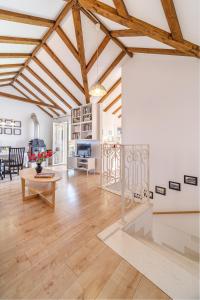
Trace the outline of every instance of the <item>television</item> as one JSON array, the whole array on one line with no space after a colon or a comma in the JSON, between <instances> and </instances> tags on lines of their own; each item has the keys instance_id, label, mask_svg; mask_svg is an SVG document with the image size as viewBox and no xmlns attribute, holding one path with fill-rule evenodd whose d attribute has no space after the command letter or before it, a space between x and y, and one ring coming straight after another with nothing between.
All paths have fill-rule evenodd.
<instances>
[{"instance_id":1,"label":"television","mask_svg":"<svg viewBox=\"0 0 200 300\"><path fill-rule=\"evenodd\" d=\"M89 143L79 143L81 144L77 144L77 156L82 157L91 157L91 144Z\"/></svg>"}]
</instances>

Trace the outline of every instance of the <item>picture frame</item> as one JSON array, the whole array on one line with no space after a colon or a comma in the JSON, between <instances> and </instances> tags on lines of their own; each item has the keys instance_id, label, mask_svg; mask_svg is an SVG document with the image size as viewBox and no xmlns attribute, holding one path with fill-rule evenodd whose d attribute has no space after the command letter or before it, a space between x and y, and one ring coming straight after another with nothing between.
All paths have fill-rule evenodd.
<instances>
[{"instance_id":1,"label":"picture frame","mask_svg":"<svg viewBox=\"0 0 200 300\"><path fill-rule=\"evenodd\" d=\"M197 186L198 184L198 177L186 175L184 175L184 183L187 184Z\"/></svg>"},{"instance_id":2,"label":"picture frame","mask_svg":"<svg viewBox=\"0 0 200 300\"><path fill-rule=\"evenodd\" d=\"M8 127L12 127L13 125L13 120L11 119L5 119L5 126Z\"/></svg>"},{"instance_id":3,"label":"picture frame","mask_svg":"<svg viewBox=\"0 0 200 300\"><path fill-rule=\"evenodd\" d=\"M12 128L4 128L4 134L8 135L12 135Z\"/></svg>"},{"instance_id":4,"label":"picture frame","mask_svg":"<svg viewBox=\"0 0 200 300\"><path fill-rule=\"evenodd\" d=\"M181 184L177 182L169 181L169 189L176 190L177 191L181 191Z\"/></svg>"},{"instance_id":5,"label":"picture frame","mask_svg":"<svg viewBox=\"0 0 200 300\"><path fill-rule=\"evenodd\" d=\"M18 127L21 128L21 121L14 121L14 127Z\"/></svg>"},{"instance_id":6,"label":"picture frame","mask_svg":"<svg viewBox=\"0 0 200 300\"><path fill-rule=\"evenodd\" d=\"M19 128L14 128L13 130L13 134L16 135L21 135L21 129Z\"/></svg>"},{"instance_id":7,"label":"picture frame","mask_svg":"<svg viewBox=\"0 0 200 300\"><path fill-rule=\"evenodd\" d=\"M151 191L149 191L149 199L153 199L153 192Z\"/></svg>"},{"instance_id":8,"label":"picture frame","mask_svg":"<svg viewBox=\"0 0 200 300\"><path fill-rule=\"evenodd\" d=\"M0 134L3 134L3 129L4 128L0 127Z\"/></svg>"},{"instance_id":9,"label":"picture frame","mask_svg":"<svg viewBox=\"0 0 200 300\"><path fill-rule=\"evenodd\" d=\"M155 193L165 196L166 194L166 188L165 187L155 186Z\"/></svg>"}]
</instances>

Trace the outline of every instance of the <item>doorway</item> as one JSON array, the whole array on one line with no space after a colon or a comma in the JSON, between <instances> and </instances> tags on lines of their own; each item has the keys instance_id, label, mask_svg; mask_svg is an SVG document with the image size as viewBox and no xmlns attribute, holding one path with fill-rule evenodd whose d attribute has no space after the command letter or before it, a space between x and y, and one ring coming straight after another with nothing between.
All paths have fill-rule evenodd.
<instances>
[{"instance_id":1,"label":"doorway","mask_svg":"<svg viewBox=\"0 0 200 300\"><path fill-rule=\"evenodd\" d=\"M54 122L53 125L53 150L55 153L53 157L53 165L58 165L67 164L67 151L68 147L67 146L68 136L67 132L68 124L67 122L58 123Z\"/></svg>"}]
</instances>

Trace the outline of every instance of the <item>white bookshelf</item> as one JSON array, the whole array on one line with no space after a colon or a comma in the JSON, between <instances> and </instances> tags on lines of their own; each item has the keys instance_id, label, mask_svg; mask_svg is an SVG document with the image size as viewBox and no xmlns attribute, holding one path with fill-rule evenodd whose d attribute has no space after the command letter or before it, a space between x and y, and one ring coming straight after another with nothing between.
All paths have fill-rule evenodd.
<instances>
[{"instance_id":1,"label":"white bookshelf","mask_svg":"<svg viewBox=\"0 0 200 300\"><path fill-rule=\"evenodd\" d=\"M99 114L99 105L97 104L88 104L71 110L71 139L74 140L95 140L99 139L99 134L100 126L99 121L100 123Z\"/></svg>"}]
</instances>

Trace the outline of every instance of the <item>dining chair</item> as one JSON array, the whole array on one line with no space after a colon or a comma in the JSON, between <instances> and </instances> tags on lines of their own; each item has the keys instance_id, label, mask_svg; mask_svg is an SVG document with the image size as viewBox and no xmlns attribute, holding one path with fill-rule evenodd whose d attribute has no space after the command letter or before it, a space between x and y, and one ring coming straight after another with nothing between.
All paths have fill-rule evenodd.
<instances>
[{"instance_id":1,"label":"dining chair","mask_svg":"<svg viewBox=\"0 0 200 300\"><path fill-rule=\"evenodd\" d=\"M2 181L5 177L5 163L4 165L3 160L0 159L0 177Z\"/></svg>"},{"instance_id":2,"label":"dining chair","mask_svg":"<svg viewBox=\"0 0 200 300\"><path fill-rule=\"evenodd\" d=\"M10 180L12 180L12 174L18 174L19 176L19 170L23 169L24 158L25 148L26 147L16 148L11 147L10 146L9 151L8 161L5 161L5 173L10 175Z\"/></svg>"}]
</instances>

